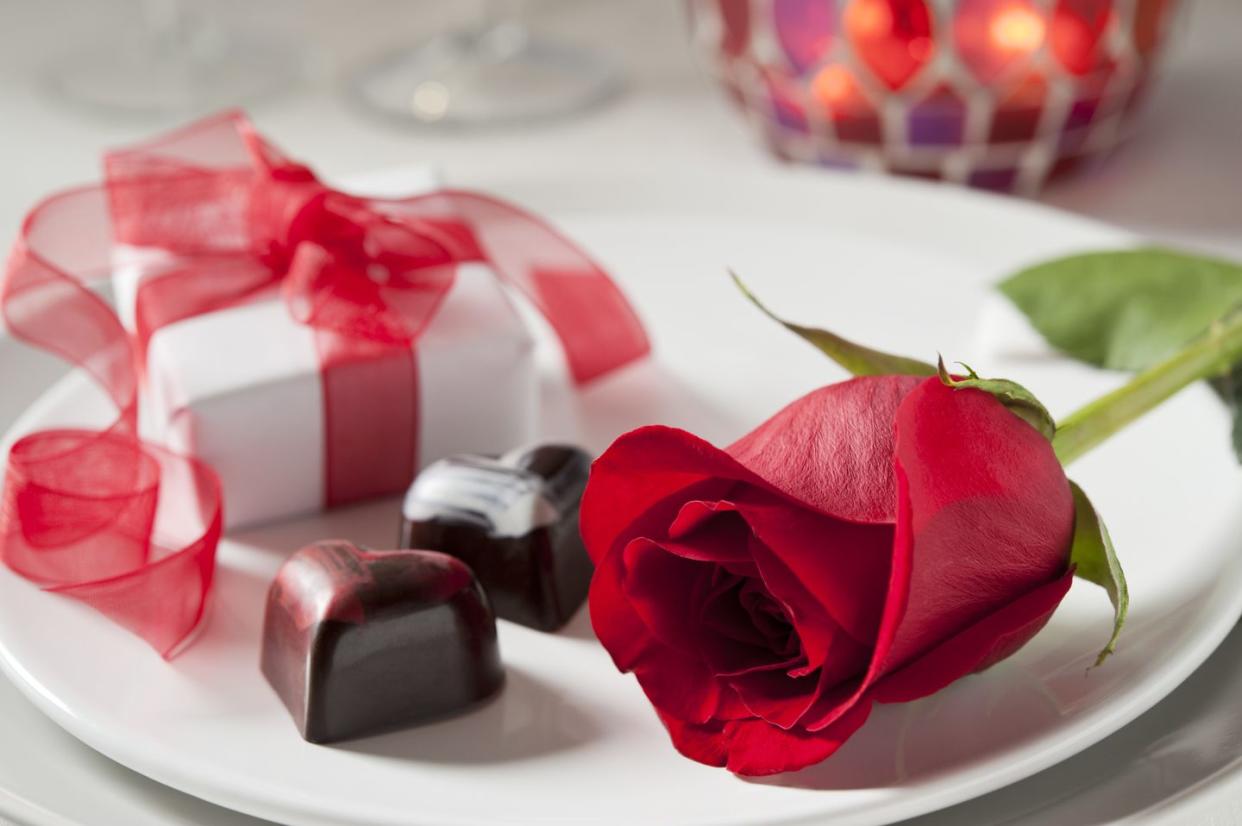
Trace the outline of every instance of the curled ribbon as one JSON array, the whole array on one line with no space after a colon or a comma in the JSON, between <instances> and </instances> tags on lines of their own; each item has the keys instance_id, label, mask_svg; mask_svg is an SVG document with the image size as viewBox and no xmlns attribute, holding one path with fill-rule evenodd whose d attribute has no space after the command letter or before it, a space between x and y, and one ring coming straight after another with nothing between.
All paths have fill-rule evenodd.
<instances>
[{"instance_id":1,"label":"curled ribbon","mask_svg":"<svg viewBox=\"0 0 1242 826\"><path fill-rule=\"evenodd\" d=\"M229 111L155 140L105 156L105 184L56 194L29 213L0 282L0 313L12 334L81 368L108 394L118 414L106 430L60 429L28 434L10 449L0 507L0 560L44 588L80 599L140 636L167 658L175 653L200 621L211 584L222 525L220 482L206 464L141 441L138 435L139 378L149 337L159 328L185 318L233 306L278 286L290 313L349 359L383 348L410 347L430 322L453 285L456 264L484 260L503 282L525 295L559 337L575 381L589 381L646 354L650 346L639 320L617 287L585 253L537 218L509 204L477 193L445 189L406 199L363 198L328 189L304 166L291 162L260 137L242 114ZM132 336L89 285L110 275L115 251L121 245L159 248L169 254L140 288Z\"/></svg>"}]
</instances>

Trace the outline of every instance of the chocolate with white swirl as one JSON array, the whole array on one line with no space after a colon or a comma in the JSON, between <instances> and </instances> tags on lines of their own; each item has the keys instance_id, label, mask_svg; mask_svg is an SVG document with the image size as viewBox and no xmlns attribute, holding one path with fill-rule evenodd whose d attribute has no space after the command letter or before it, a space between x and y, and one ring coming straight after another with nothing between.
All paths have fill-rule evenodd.
<instances>
[{"instance_id":1,"label":"chocolate with white swirl","mask_svg":"<svg viewBox=\"0 0 1242 826\"><path fill-rule=\"evenodd\" d=\"M472 456L454 457L436 462L423 470L407 494L403 508L402 547L436 550L456 556L470 566L487 592L497 616L541 630L556 630L568 621L585 600L593 568L579 535L577 512L590 469L591 456L574 446L549 444L518 450L497 459Z\"/></svg>"}]
</instances>

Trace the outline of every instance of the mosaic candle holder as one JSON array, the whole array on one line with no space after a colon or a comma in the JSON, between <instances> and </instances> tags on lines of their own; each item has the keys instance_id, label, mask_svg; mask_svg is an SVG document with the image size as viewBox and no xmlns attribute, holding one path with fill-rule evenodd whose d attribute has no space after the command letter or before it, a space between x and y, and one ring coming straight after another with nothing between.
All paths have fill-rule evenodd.
<instances>
[{"instance_id":1,"label":"mosaic candle holder","mask_svg":"<svg viewBox=\"0 0 1242 826\"><path fill-rule=\"evenodd\" d=\"M1179 0L690 0L693 37L723 86L759 128L767 144L781 159L910 174L1006 191L1033 193L1050 177L1112 147L1125 136L1127 119L1142 97Z\"/></svg>"}]
</instances>

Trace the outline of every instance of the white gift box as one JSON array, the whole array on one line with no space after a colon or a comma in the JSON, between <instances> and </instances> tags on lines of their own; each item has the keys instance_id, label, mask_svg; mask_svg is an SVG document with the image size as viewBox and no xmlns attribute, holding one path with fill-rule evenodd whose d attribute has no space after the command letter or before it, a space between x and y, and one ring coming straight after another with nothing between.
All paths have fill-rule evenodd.
<instances>
[{"instance_id":1,"label":"white gift box","mask_svg":"<svg viewBox=\"0 0 1242 826\"><path fill-rule=\"evenodd\" d=\"M274 291L243 305L186 319L156 330L148 342L142 425L150 437L180 452L193 454L214 467L223 482L225 525L233 528L318 510L324 506L326 480L324 400L314 329L292 319L280 294ZM506 291L486 264L466 264L458 267L456 281L438 312L414 346L419 385L418 400L416 468L457 453L500 454L531 440L536 430L538 387L532 338ZM138 265L152 250L123 250L112 280L120 317L132 331L138 287L150 269ZM435 186L434 176L423 170L408 170L383 180L381 192L368 185L367 195L413 194Z\"/></svg>"}]
</instances>

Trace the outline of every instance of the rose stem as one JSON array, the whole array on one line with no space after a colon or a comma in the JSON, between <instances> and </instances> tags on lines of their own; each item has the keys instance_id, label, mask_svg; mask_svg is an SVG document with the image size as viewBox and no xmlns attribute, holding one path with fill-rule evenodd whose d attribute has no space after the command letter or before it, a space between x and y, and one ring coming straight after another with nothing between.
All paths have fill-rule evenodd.
<instances>
[{"instance_id":1,"label":"rose stem","mask_svg":"<svg viewBox=\"0 0 1242 826\"><path fill-rule=\"evenodd\" d=\"M1060 462L1066 465L1085 454L1133 421L1156 407L1182 389L1198 380L1223 374L1242 358L1242 311L1238 311L1218 322L1204 336L1166 360L1140 373L1122 387L1093 401L1071 414L1059 423L1052 443Z\"/></svg>"}]
</instances>

